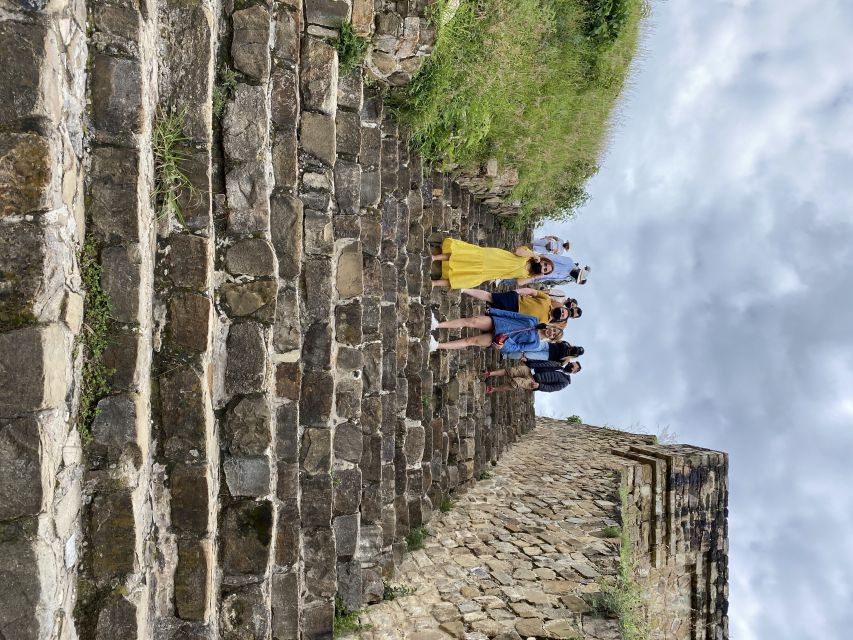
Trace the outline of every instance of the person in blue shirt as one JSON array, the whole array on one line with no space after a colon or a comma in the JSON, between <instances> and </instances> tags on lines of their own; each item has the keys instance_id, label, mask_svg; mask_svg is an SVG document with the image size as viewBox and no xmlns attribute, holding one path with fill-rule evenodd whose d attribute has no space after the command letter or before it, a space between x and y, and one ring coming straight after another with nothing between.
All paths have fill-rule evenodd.
<instances>
[{"instance_id":1,"label":"person in blue shirt","mask_svg":"<svg viewBox=\"0 0 853 640\"><path fill-rule=\"evenodd\" d=\"M482 334L442 343L435 342L431 345L436 349L455 350L471 346L486 347L494 345L504 353L520 352L538 348L541 341L547 340L554 341L560 340L563 334L562 328L540 323L538 319L528 315L492 308L487 315L446 321L438 323L436 328L473 328L481 330Z\"/></svg>"},{"instance_id":2,"label":"person in blue shirt","mask_svg":"<svg viewBox=\"0 0 853 640\"><path fill-rule=\"evenodd\" d=\"M539 253L546 253L556 255L561 255L565 249L565 251L569 251L571 247L571 242L564 242L559 237L551 235L534 240L532 244L532 248Z\"/></svg>"},{"instance_id":3,"label":"person in blue shirt","mask_svg":"<svg viewBox=\"0 0 853 640\"><path fill-rule=\"evenodd\" d=\"M530 361L535 360L545 361L545 360L562 362L564 364L579 357L584 354L584 347L572 345L564 341L554 343L548 342L540 342L539 349L520 352L502 354L505 359L514 360Z\"/></svg>"}]
</instances>

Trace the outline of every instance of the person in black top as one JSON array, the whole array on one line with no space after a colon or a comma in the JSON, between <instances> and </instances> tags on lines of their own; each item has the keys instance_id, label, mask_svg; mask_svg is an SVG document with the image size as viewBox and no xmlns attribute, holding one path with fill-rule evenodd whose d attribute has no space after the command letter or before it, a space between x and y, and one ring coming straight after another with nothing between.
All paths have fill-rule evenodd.
<instances>
[{"instance_id":1,"label":"person in black top","mask_svg":"<svg viewBox=\"0 0 853 640\"><path fill-rule=\"evenodd\" d=\"M510 378L510 382L496 387L487 386L486 393L490 394L497 391L506 391L514 389L549 392L561 390L571 383L570 374L578 373L581 369L580 363L575 361L563 366L560 362L546 360L542 361L529 361L526 365L514 366L491 372L486 372L485 377L489 378L506 376Z\"/></svg>"}]
</instances>

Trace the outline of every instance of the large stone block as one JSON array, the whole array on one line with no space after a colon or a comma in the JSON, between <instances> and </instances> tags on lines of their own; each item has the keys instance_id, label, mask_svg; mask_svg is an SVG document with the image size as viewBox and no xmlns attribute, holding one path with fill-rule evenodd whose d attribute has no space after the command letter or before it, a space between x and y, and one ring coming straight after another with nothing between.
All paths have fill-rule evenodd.
<instances>
[{"instance_id":1,"label":"large stone block","mask_svg":"<svg viewBox=\"0 0 853 640\"><path fill-rule=\"evenodd\" d=\"M281 640L298 637L299 615L299 603L300 599L298 575L293 572L284 574L273 574L271 582L272 636Z\"/></svg>"},{"instance_id":2,"label":"large stone block","mask_svg":"<svg viewBox=\"0 0 853 640\"><path fill-rule=\"evenodd\" d=\"M276 364L276 394L278 398L294 401L299 401L302 384L302 370L298 362L285 362Z\"/></svg>"},{"instance_id":3,"label":"large stone block","mask_svg":"<svg viewBox=\"0 0 853 640\"><path fill-rule=\"evenodd\" d=\"M42 320L57 319L59 314L58 304L61 300L63 283L62 278L64 270L60 262L62 255L53 256L50 247L45 243L44 232L38 223L26 221L6 223L0 229L0 330L13 329ZM49 293L53 294L55 302L51 304Z\"/></svg>"},{"instance_id":4,"label":"large stone block","mask_svg":"<svg viewBox=\"0 0 853 640\"><path fill-rule=\"evenodd\" d=\"M135 445L137 441L137 398L130 394L119 394L101 399L97 405L97 412L91 428L94 444L105 448L107 457L110 462L117 462L121 454L129 444Z\"/></svg>"},{"instance_id":5,"label":"large stone block","mask_svg":"<svg viewBox=\"0 0 853 640\"><path fill-rule=\"evenodd\" d=\"M269 446L271 435L271 414L268 402L264 396L248 396L240 400L237 404L230 407L226 413L224 429L224 443L230 453L235 456L258 456L264 453Z\"/></svg>"},{"instance_id":6,"label":"large stone block","mask_svg":"<svg viewBox=\"0 0 853 640\"><path fill-rule=\"evenodd\" d=\"M204 387L205 381L189 367L182 367L165 374L159 378L159 393L161 409L160 417L163 428L163 445L165 454L169 459L176 460L191 458L197 459L200 453L205 450L206 434L206 412Z\"/></svg>"},{"instance_id":7,"label":"large stone block","mask_svg":"<svg viewBox=\"0 0 853 640\"><path fill-rule=\"evenodd\" d=\"M0 592L0 637L27 640L35 640L39 638L39 623L36 611L41 592L41 587L38 570L38 562L33 545L33 539L36 535L37 524L34 518L7 524L0 530L0 577L3 581L4 588Z\"/></svg>"},{"instance_id":8,"label":"large stone block","mask_svg":"<svg viewBox=\"0 0 853 640\"><path fill-rule=\"evenodd\" d=\"M302 15L301 11L280 10L276 13L274 26L275 32L275 44L273 50L273 56L276 62L288 64L297 64L299 59L299 49Z\"/></svg>"},{"instance_id":9,"label":"large stone block","mask_svg":"<svg viewBox=\"0 0 853 640\"><path fill-rule=\"evenodd\" d=\"M325 209L321 211L306 208L304 221L305 239L304 237L305 252L310 255L327 256L331 256L333 252L333 245L334 237L332 216L330 212Z\"/></svg>"},{"instance_id":10,"label":"large stone block","mask_svg":"<svg viewBox=\"0 0 853 640\"><path fill-rule=\"evenodd\" d=\"M39 429L38 422L31 417L11 420L0 419L0 521L38 515L41 507L42 496Z\"/></svg>"},{"instance_id":11,"label":"large stone block","mask_svg":"<svg viewBox=\"0 0 853 640\"><path fill-rule=\"evenodd\" d=\"M332 598L336 591L336 564L335 541L331 528L322 528L307 532L303 536L305 576L304 583L308 593L316 597Z\"/></svg>"},{"instance_id":12,"label":"large stone block","mask_svg":"<svg viewBox=\"0 0 853 640\"><path fill-rule=\"evenodd\" d=\"M355 555L358 545L358 537L360 525L360 516L358 512L347 515L339 515L333 519L333 529L335 533L337 557L341 558L348 558Z\"/></svg>"},{"instance_id":13,"label":"large stone block","mask_svg":"<svg viewBox=\"0 0 853 640\"><path fill-rule=\"evenodd\" d=\"M271 81L271 117L274 124L281 128L294 128L297 123L299 108L299 89L296 71L291 69L282 69L273 74Z\"/></svg>"},{"instance_id":14,"label":"large stone block","mask_svg":"<svg viewBox=\"0 0 853 640\"><path fill-rule=\"evenodd\" d=\"M225 375L225 388L227 394L247 394L263 391L266 375L267 353L263 330L261 326L253 321L232 325L229 331L226 346L228 358Z\"/></svg>"},{"instance_id":15,"label":"large stone block","mask_svg":"<svg viewBox=\"0 0 853 640\"><path fill-rule=\"evenodd\" d=\"M336 157L336 133L334 117L324 113L303 112L300 122L299 137L300 145L305 152L313 156L328 166L334 165Z\"/></svg>"},{"instance_id":16,"label":"large stone block","mask_svg":"<svg viewBox=\"0 0 853 640\"><path fill-rule=\"evenodd\" d=\"M221 609L219 615L220 640L254 640L268 637L269 629L268 621L269 609L260 584L249 584L223 594Z\"/></svg>"},{"instance_id":17,"label":"large stone block","mask_svg":"<svg viewBox=\"0 0 853 640\"><path fill-rule=\"evenodd\" d=\"M92 67L91 87L93 123L97 131L126 138L140 131L142 124L142 72L138 61L99 54L94 55Z\"/></svg>"},{"instance_id":18,"label":"large stone block","mask_svg":"<svg viewBox=\"0 0 853 640\"><path fill-rule=\"evenodd\" d=\"M298 292L295 288L280 287L278 293L275 322L273 328L273 345L278 353L286 353L291 350L300 349L302 342L300 312L301 304Z\"/></svg>"},{"instance_id":19,"label":"large stone block","mask_svg":"<svg viewBox=\"0 0 853 640\"><path fill-rule=\"evenodd\" d=\"M210 241L206 238L188 234L174 234L169 239L169 246L167 275L174 285L193 289L199 291L205 291L210 283L210 270L212 266L210 262Z\"/></svg>"},{"instance_id":20,"label":"large stone block","mask_svg":"<svg viewBox=\"0 0 853 640\"><path fill-rule=\"evenodd\" d=\"M22 413L60 407L64 402L67 387L65 365L67 359L65 333L59 324L25 328L0 334L0 410L0 417L11 417Z\"/></svg>"},{"instance_id":21,"label":"large stone block","mask_svg":"<svg viewBox=\"0 0 853 640\"><path fill-rule=\"evenodd\" d=\"M6 19L0 25L0 58L8 63L0 65L0 123L5 124L18 119L33 117L47 117L53 120L58 116L61 104L58 94L58 88L50 62L58 56L57 46L52 36L43 24L29 24Z\"/></svg>"},{"instance_id":22,"label":"large stone block","mask_svg":"<svg viewBox=\"0 0 853 640\"><path fill-rule=\"evenodd\" d=\"M272 240L278 262L279 276L284 279L292 279L298 276L301 269L303 234L303 206L301 200L292 196L281 194L272 196L270 203L272 224L271 229Z\"/></svg>"},{"instance_id":23,"label":"large stone block","mask_svg":"<svg viewBox=\"0 0 853 640\"><path fill-rule=\"evenodd\" d=\"M0 217L24 214L51 207L50 188L53 174L51 161L49 140L35 133L22 133L2 132L0 136Z\"/></svg>"},{"instance_id":24,"label":"large stone block","mask_svg":"<svg viewBox=\"0 0 853 640\"><path fill-rule=\"evenodd\" d=\"M172 345L177 349L201 353L207 350L209 340L210 324L212 317L212 304L209 298L199 294L184 292L176 292L169 302L169 311L168 334Z\"/></svg>"},{"instance_id":25,"label":"large stone block","mask_svg":"<svg viewBox=\"0 0 853 640\"><path fill-rule=\"evenodd\" d=\"M208 520L208 487L206 466L202 464L176 464L173 468L170 475L171 501L171 517L172 525L182 531L202 534L207 530Z\"/></svg>"},{"instance_id":26,"label":"large stone block","mask_svg":"<svg viewBox=\"0 0 853 640\"><path fill-rule=\"evenodd\" d=\"M238 241L227 249L225 260L226 267L230 273L234 274L254 276L271 276L275 274L276 268L276 262L272 246L264 238L247 238Z\"/></svg>"},{"instance_id":27,"label":"large stone block","mask_svg":"<svg viewBox=\"0 0 853 640\"><path fill-rule=\"evenodd\" d=\"M350 303L337 305L335 311L335 318L336 340L341 343L353 346L360 344L363 340L362 327L362 310L360 301L356 300Z\"/></svg>"},{"instance_id":28,"label":"large stone block","mask_svg":"<svg viewBox=\"0 0 853 640\"><path fill-rule=\"evenodd\" d=\"M228 103L223 122L223 139L226 156L233 162L257 162L258 155L266 147L268 136L268 117L266 105L266 93L263 87L239 83L237 87L233 100Z\"/></svg>"},{"instance_id":29,"label":"large stone block","mask_svg":"<svg viewBox=\"0 0 853 640\"><path fill-rule=\"evenodd\" d=\"M291 402L280 406L276 413L276 454L280 462L292 464L298 462L299 441L300 437L298 407L295 403Z\"/></svg>"},{"instance_id":30,"label":"large stone block","mask_svg":"<svg viewBox=\"0 0 853 640\"><path fill-rule=\"evenodd\" d=\"M266 501L243 500L223 507L220 531L221 559L223 573L227 576L264 573L268 562L268 552L272 534L272 505Z\"/></svg>"},{"instance_id":31,"label":"large stone block","mask_svg":"<svg viewBox=\"0 0 853 640\"><path fill-rule=\"evenodd\" d=\"M322 112L331 116L335 116L338 79L338 61L336 49L322 40L312 37L303 38L300 65L301 69L300 78L303 105L304 109Z\"/></svg>"},{"instance_id":32,"label":"large stone block","mask_svg":"<svg viewBox=\"0 0 853 640\"><path fill-rule=\"evenodd\" d=\"M101 254L102 271L101 276L101 284L111 303L111 314L114 319L120 322L131 323L138 323L141 303L141 277L142 259L141 248L139 244L134 243L129 245L114 246L105 248Z\"/></svg>"},{"instance_id":33,"label":"large stone block","mask_svg":"<svg viewBox=\"0 0 853 640\"><path fill-rule=\"evenodd\" d=\"M332 507L332 495L333 489L331 476L327 474L312 475L301 474L300 484L301 484L302 503L301 521L303 529L318 527L325 530L331 527Z\"/></svg>"},{"instance_id":34,"label":"large stone block","mask_svg":"<svg viewBox=\"0 0 853 640\"><path fill-rule=\"evenodd\" d=\"M241 283L232 282L223 284L221 288L221 293L225 300L229 315L233 317L249 316L266 323L272 323L275 317L278 284L274 279Z\"/></svg>"},{"instance_id":35,"label":"large stone block","mask_svg":"<svg viewBox=\"0 0 853 640\"><path fill-rule=\"evenodd\" d=\"M310 257L305 260L305 305L308 318L313 321L327 321L331 314L331 275L332 271L331 260L325 257Z\"/></svg>"},{"instance_id":36,"label":"large stone block","mask_svg":"<svg viewBox=\"0 0 853 640\"><path fill-rule=\"evenodd\" d=\"M248 456L244 457L227 457L222 465L227 487L231 496L261 497L270 493L270 462L266 456Z\"/></svg>"},{"instance_id":37,"label":"large stone block","mask_svg":"<svg viewBox=\"0 0 853 640\"><path fill-rule=\"evenodd\" d=\"M336 273L336 287L338 294L341 299L351 298L362 295L364 291L362 268L362 248L360 242L353 242L344 246L339 255Z\"/></svg>"},{"instance_id":38,"label":"large stone block","mask_svg":"<svg viewBox=\"0 0 853 640\"><path fill-rule=\"evenodd\" d=\"M362 457L363 443L363 436L361 426L350 422L340 424L336 427L334 437L334 456L336 460L344 460L356 464L360 463Z\"/></svg>"},{"instance_id":39,"label":"large stone block","mask_svg":"<svg viewBox=\"0 0 853 640\"><path fill-rule=\"evenodd\" d=\"M337 381L335 397L336 407L336 412L339 418L350 420L358 420L361 413L361 404L363 388L361 377L345 376Z\"/></svg>"},{"instance_id":40,"label":"large stone block","mask_svg":"<svg viewBox=\"0 0 853 640\"><path fill-rule=\"evenodd\" d=\"M331 431L327 429L305 429L302 436L302 441L299 449L301 470L309 474L329 473L331 466Z\"/></svg>"},{"instance_id":41,"label":"large stone block","mask_svg":"<svg viewBox=\"0 0 853 640\"><path fill-rule=\"evenodd\" d=\"M334 495L333 512L335 516L356 513L359 508L361 495L362 477L362 472L357 468L351 469L335 470L333 479Z\"/></svg>"},{"instance_id":42,"label":"large stone block","mask_svg":"<svg viewBox=\"0 0 853 640\"><path fill-rule=\"evenodd\" d=\"M275 184L277 188L285 189L290 191L296 188L298 176L298 155L297 130L295 126L291 128L280 129L274 132L272 151L272 165Z\"/></svg>"},{"instance_id":43,"label":"large stone block","mask_svg":"<svg viewBox=\"0 0 853 640\"><path fill-rule=\"evenodd\" d=\"M134 568L135 548L135 526L131 493L127 489L108 494L98 494L94 496L88 510L88 536L93 573L97 579L107 581L132 572Z\"/></svg>"},{"instance_id":44,"label":"large stone block","mask_svg":"<svg viewBox=\"0 0 853 640\"><path fill-rule=\"evenodd\" d=\"M139 172L139 152L134 149L98 146L93 150L89 176L91 183L89 208L94 229L108 245L120 242L137 242L140 238L141 228L138 208Z\"/></svg>"},{"instance_id":45,"label":"large stone block","mask_svg":"<svg viewBox=\"0 0 853 640\"><path fill-rule=\"evenodd\" d=\"M342 24L349 21L351 6L351 0L305 0L305 6L307 19L307 23L335 28L340 28Z\"/></svg>"},{"instance_id":46,"label":"large stone block","mask_svg":"<svg viewBox=\"0 0 853 640\"><path fill-rule=\"evenodd\" d=\"M207 555L203 542L190 539L181 539L178 543L178 562L175 570L174 587L174 594L176 614L180 619L197 621L205 619L207 591L203 586L207 584L208 574Z\"/></svg>"},{"instance_id":47,"label":"large stone block","mask_svg":"<svg viewBox=\"0 0 853 640\"><path fill-rule=\"evenodd\" d=\"M305 370L319 370L324 369L328 370L331 366L332 336L332 329L329 323L322 323L318 322L310 325L305 335L303 344L302 359Z\"/></svg>"},{"instance_id":48,"label":"large stone block","mask_svg":"<svg viewBox=\"0 0 853 640\"><path fill-rule=\"evenodd\" d=\"M333 637L334 615L335 611L333 601L329 600L313 602L302 610L302 637L320 640L328 640Z\"/></svg>"},{"instance_id":49,"label":"large stone block","mask_svg":"<svg viewBox=\"0 0 853 640\"><path fill-rule=\"evenodd\" d=\"M339 159L335 164L334 174L335 178L335 196L339 211L344 214L357 215L361 207L360 201L361 183L361 167L355 162Z\"/></svg>"},{"instance_id":50,"label":"large stone block","mask_svg":"<svg viewBox=\"0 0 853 640\"><path fill-rule=\"evenodd\" d=\"M270 75L270 51L269 46L271 26L269 11L262 5L255 4L245 9L236 11L232 14L233 28L233 37L231 49L232 58L235 68L254 80L263 81Z\"/></svg>"},{"instance_id":51,"label":"large stone block","mask_svg":"<svg viewBox=\"0 0 853 640\"><path fill-rule=\"evenodd\" d=\"M233 168L226 176L226 186L228 213L228 232L233 235L243 235L268 231L270 227L270 202L269 197L270 185L267 174L263 166L255 162L250 162Z\"/></svg>"},{"instance_id":52,"label":"large stone block","mask_svg":"<svg viewBox=\"0 0 853 640\"><path fill-rule=\"evenodd\" d=\"M103 604L98 619L95 634L96 640L107 640L113 638L132 638L137 637L137 611L136 606L117 593L111 595Z\"/></svg>"},{"instance_id":53,"label":"large stone block","mask_svg":"<svg viewBox=\"0 0 853 640\"><path fill-rule=\"evenodd\" d=\"M362 107L364 85L361 74L357 73L351 73L343 77L339 77L337 102L339 108L348 109L354 111L356 116ZM339 109L338 114L342 113Z\"/></svg>"}]
</instances>

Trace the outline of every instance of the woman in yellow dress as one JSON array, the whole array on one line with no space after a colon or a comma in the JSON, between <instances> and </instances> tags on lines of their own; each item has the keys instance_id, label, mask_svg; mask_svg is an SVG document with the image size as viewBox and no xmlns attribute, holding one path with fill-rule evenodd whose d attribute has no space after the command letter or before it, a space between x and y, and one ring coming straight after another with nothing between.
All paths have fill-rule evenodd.
<instances>
[{"instance_id":1,"label":"woman in yellow dress","mask_svg":"<svg viewBox=\"0 0 853 640\"><path fill-rule=\"evenodd\" d=\"M502 249L481 247L451 238L446 238L442 244L442 253L432 256L432 260L442 262L442 278L432 282L432 287L447 287L452 289L473 288L485 282L497 279L520 279L550 274L554 267L553 261L540 255L526 247L520 247L513 253Z\"/></svg>"}]
</instances>

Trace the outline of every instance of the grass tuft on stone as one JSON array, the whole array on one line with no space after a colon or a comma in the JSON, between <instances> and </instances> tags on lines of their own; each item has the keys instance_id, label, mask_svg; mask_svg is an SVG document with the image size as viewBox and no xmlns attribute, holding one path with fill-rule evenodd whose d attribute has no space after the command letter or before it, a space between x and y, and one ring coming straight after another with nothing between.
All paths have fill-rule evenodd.
<instances>
[{"instance_id":1,"label":"grass tuft on stone","mask_svg":"<svg viewBox=\"0 0 853 640\"><path fill-rule=\"evenodd\" d=\"M385 584L383 592L383 601L392 601L398 598L415 594L418 590L414 587L405 585L395 585Z\"/></svg>"},{"instance_id":2,"label":"grass tuft on stone","mask_svg":"<svg viewBox=\"0 0 853 640\"><path fill-rule=\"evenodd\" d=\"M360 36L356 35L350 22L342 23L339 39L336 44L336 48L338 52L339 68L339 73L341 77L347 76L361 64L367 54L369 43L368 39Z\"/></svg>"},{"instance_id":3,"label":"grass tuft on stone","mask_svg":"<svg viewBox=\"0 0 853 640\"><path fill-rule=\"evenodd\" d=\"M186 222L178 199L185 193L192 195L195 190L183 167L187 159L182 149L191 141L183 133L187 110L185 108L175 112L167 112L162 109L158 110L153 128L151 141L155 172L155 185L153 197L158 213L158 217L163 217L173 210L181 224L186 228Z\"/></svg>"},{"instance_id":4,"label":"grass tuft on stone","mask_svg":"<svg viewBox=\"0 0 853 640\"><path fill-rule=\"evenodd\" d=\"M439 509L442 513L446 513L452 510L455 505L456 501L449 496L446 495L442 497L439 507Z\"/></svg>"},{"instance_id":5,"label":"grass tuft on stone","mask_svg":"<svg viewBox=\"0 0 853 640\"><path fill-rule=\"evenodd\" d=\"M78 337L77 348L82 350L83 361L79 407L77 417L77 426L82 442L87 445L92 439L92 424L97 414L97 402L110 393L109 377L113 372L105 366L103 359L104 353L109 345L108 332L111 315L111 305L109 297L101 286L102 265L99 260L99 247L93 240L89 239L82 248L79 255L82 282L85 289L84 314L81 331Z\"/></svg>"},{"instance_id":6,"label":"grass tuft on stone","mask_svg":"<svg viewBox=\"0 0 853 640\"><path fill-rule=\"evenodd\" d=\"M390 98L401 120L413 130L413 144L428 159L444 165L475 166L494 156L503 167L517 167L520 180L511 197L522 202L522 212L513 225L520 227L544 218L567 219L588 199L584 184L596 171L609 137L615 109L640 39L640 24L648 12L647 0L461 0L454 14L448 8L448 0L438 0L431 14L438 30L435 49L408 86L395 91Z\"/></svg>"},{"instance_id":7,"label":"grass tuft on stone","mask_svg":"<svg viewBox=\"0 0 853 640\"><path fill-rule=\"evenodd\" d=\"M580 416L576 415L572 415L565 419L568 424L583 424L582 418Z\"/></svg>"},{"instance_id":8,"label":"grass tuft on stone","mask_svg":"<svg viewBox=\"0 0 853 640\"><path fill-rule=\"evenodd\" d=\"M372 628L371 625L361 624L359 620L360 615L364 613L364 609L353 610L346 607L340 597L336 595L335 600L335 610L333 628L333 637L337 638L345 636Z\"/></svg>"},{"instance_id":9,"label":"grass tuft on stone","mask_svg":"<svg viewBox=\"0 0 853 640\"><path fill-rule=\"evenodd\" d=\"M410 530L410 531L406 538L407 547L409 551L415 551L423 548L425 539L429 535L426 529L422 527L418 527Z\"/></svg>"},{"instance_id":10,"label":"grass tuft on stone","mask_svg":"<svg viewBox=\"0 0 853 640\"><path fill-rule=\"evenodd\" d=\"M622 529L618 526L609 526L603 529L602 534L605 538L620 538L622 534Z\"/></svg>"},{"instance_id":11,"label":"grass tuft on stone","mask_svg":"<svg viewBox=\"0 0 853 640\"><path fill-rule=\"evenodd\" d=\"M490 479L493 477L491 473L487 470L483 469L479 474L477 479L481 481L484 480Z\"/></svg>"},{"instance_id":12,"label":"grass tuft on stone","mask_svg":"<svg viewBox=\"0 0 853 640\"><path fill-rule=\"evenodd\" d=\"M227 67L223 67L219 74L218 82L214 86L212 92L212 108L214 117L219 118L223 116L227 102L233 97L236 91L238 80L240 76L237 72Z\"/></svg>"}]
</instances>

